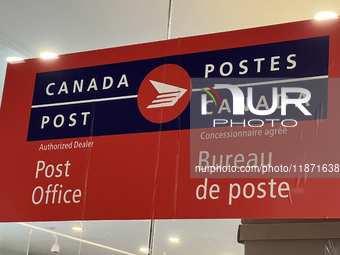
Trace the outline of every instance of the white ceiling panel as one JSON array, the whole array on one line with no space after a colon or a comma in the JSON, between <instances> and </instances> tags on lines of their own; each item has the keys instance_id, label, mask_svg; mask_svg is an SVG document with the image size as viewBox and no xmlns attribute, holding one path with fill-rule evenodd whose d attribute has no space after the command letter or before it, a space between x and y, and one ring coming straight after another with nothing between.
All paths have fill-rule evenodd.
<instances>
[{"instance_id":1,"label":"white ceiling panel","mask_svg":"<svg viewBox=\"0 0 340 255\"><path fill-rule=\"evenodd\" d=\"M43 51L49 50L61 54L92 50L162 40L167 39L167 32L169 5L170 0L60 0L56 1L48 0L0 0L0 41L28 58L37 57ZM212 0L208 1L186 0L172 0L171 30L170 37L174 38L254 27L308 19L312 19L318 11L331 10L340 14L340 0L305 0L301 1L287 0L272 1L268 0Z\"/></svg>"},{"instance_id":2,"label":"white ceiling panel","mask_svg":"<svg viewBox=\"0 0 340 255\"><path fill-rule=\"evenodd\" d=\"M299 1L291 0L239 0L235 1L231 0L213 0L207 1L185 0L173 0L173 4L171 36L173 38L227 31L270 25L312 19L319 12L328 10L340 14L340 0L303 0Z\"/></svg>"},{"instance_id":3,"label":"white ceiling panel","mask_svg":"<svg viewBox=\"0 0 340 255\"><path fill-rule=\"evenodd\" d=\"M166 31L168 16L168 0L126 0L122 1L114 0L60 0L56 1L48 0L0 0L0 41L9 46L18 52L29 58L39 56L40 52L49 50L61 54L91 50L166 39Z\"/></svg>"},{"instance_id":4,"label":"white ceiling panel","mask_svg":"<svg viewBox=\"0 0 340 255\"><path fill-rule=\"evenodd\" d=\"M0 0L0 101L5 73L6 58L10 52L13 56L21 56L25 58L34 58L44 51L52 51L58 54L63 54L100 49L163 40L167 39L170 2L172 7L171 14L170 38L175 38L248 28L289 22L310 19L317 13L321 11L332 11L340 15L340 0L304 0L300 1L290 0L240 0L236 1L228 0L212 0L208 1L198 0L79 0Z\"/></svg>"}]
</instances>

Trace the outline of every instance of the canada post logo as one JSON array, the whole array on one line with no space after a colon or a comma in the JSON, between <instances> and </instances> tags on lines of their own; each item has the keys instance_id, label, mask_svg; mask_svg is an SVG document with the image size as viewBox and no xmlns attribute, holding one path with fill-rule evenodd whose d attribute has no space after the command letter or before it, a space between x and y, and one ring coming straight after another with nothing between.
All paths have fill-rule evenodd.
<instances>
[{"instance_id":1,"label":"canada post logo","mask_svg":"<svg viewBox=\"0 0 340 255\"><path fill-rule=\"evenodd\" d=\"M177 103L178 101L188 90L186 89L163 83L151 80L149 80L152 84L159 94L146 109L153 108L170 107Z\"/></svg>"},{"instance_id":2,"label":"canada post logo","mask_svg":"<svg viewBox=\"0 0 340 255\"><path fill-rule=\"evenodd\" d=\"M35 83L27 141L128 134L202 128L225 125L237 122L242 124L262 116L268 119L280 119L286 112L287 118L299 121L327 118L328 70L329 38L325 36L284 42L194 53L74 69L37 73ZM209 93L217 96L219 102L206 98Z\"/></svg>"},{"instance_id":3,"label":"canada post logo","mask_svg":"<svg viewBox=\"0 0 340 255\"><path fill-rule=\"evenodd\" d=\"M138 92L138 98L137 98L139 110L146 119L154 123L166 123L178 117L182 113L189 103L191 94L191 82L189 74L180 66L173 64L165 64L154 69L146 76L142 82Z\"/></svg>"},{"instance_id":4,"label":"canada post logo","mask_svg":"<svg viewBox=\"0 0 340 255\"><path fill-rule=\"evenodd\" d=\"M162 64L147 72L146 65L138 61L133 64L145 72L134 73L121 67L124 63L112 65L92 67L37 74L27 141L66 138L150 132L162 130L173 130L178 129L178 118L188 106L191 93L191 81L188 73L181 66L174 64Z\"/></svg>"}]
</instances>

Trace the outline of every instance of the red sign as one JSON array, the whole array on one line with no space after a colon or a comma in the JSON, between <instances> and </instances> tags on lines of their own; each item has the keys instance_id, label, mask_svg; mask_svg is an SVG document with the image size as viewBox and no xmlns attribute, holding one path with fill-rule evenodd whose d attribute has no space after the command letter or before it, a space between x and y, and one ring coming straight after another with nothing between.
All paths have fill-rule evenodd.
<instances>
[{"instance_id":1,"label":"red sign","mask_svg":"<svg viewBox=\"0 0 340 255\"><path fill-rule=\"evenodd\" d=\"M340 137L337 132L339 108L338 104L340 69L340 20L308 21L136 45L60 56L51 60L31 59L21 63L8 65L0 116L0 188L0 221L88 220L131 219L247 218L325 218L340 217L340 207L336 201L340 198L339 145ZM196 134L210 140L210 133L202 135L203 130L211 130L220 138L233 134L232 128L213 127L212 121L209 127L192 126L191 120L193 107L188 101L200 93L199 100L204 99L204 90L212 93L205 84L195 85L193 78L238 78L242 75L247 78L277 78L288 77L296 79L314 76L328 78L327 90L319 95L311 91L311 100L317 99L323 93L325 108L317 107L324 115L311 111L313 118L304 117L295 129L290 128L286 134L282 131L264 136L271 122L264 124L262 137L258 131L248 139L227 139L229 160L236 164L247 163L257 155L259 163L263 152L266 163L272 151L273 163L284 164L301 173L298 177L273 176L268 178L191 178L190 150L198 153L204 149L191 147L190 140ZM312 58L321 60L321 69L307 62L291 42L297 43L302 52L306 48ZM308 49L319 43L327 43L327 48L322 47L324 54ZM318 178L309 178L312 170L326 173ZM198 106L198 114L204 114L213 108L202 109ZM208 146L223 146L223 139ZM202 151L200 161L209 161ZM207 93L208 104L215 105ZM198 162L199 153L192 158Z\"/></svg>"}]
</instances>

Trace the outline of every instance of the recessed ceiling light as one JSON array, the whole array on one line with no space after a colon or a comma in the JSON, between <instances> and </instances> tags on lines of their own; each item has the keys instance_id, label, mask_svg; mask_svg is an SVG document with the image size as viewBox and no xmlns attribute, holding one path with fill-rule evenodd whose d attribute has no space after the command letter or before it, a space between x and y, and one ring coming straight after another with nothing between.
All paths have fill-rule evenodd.
<instances>
[{"instance_id":1,"label":"recessed ceiling light","mask_svg":"<svg viewBox=\"0 0 340 255\"><path fill-rule=\"evenodd\" d=\"M23 58L19 57L8 57L7 59L6 57L6 61L11 63L15 62L19 62L25 60Z\"/></svg>"},{"instance_id":2,"label":"recessed ceiling light","mask_svg":"<svg viewBox=\"0 0 340 255\"><path fill-rule=\"evenodd\" d=\"M84 231L83 230L83 228L82 227L74 226L76 227L72 227L72 230L80 232Z\"/></svg>"},{"instance_id":3,"label":"recessed ceiling light","mask_svg":"<svg viewBox=\"0 0 340 255\"><path fill-rule=\"evenodd\" d=\"M58 55L56 53L50 52L42 52L40 55L41 58L46 59L51 59L58 58Z\"/></svg>"},{"instance_id":4,"label":"recessed ceiling light","mask_svg":"<svg viewBox=\"0 0 340 255\"><path fill-rule=\"evenodd\" d=\"M179 239L174 237L170 238L169 237L169 241L173 242L174 243L179 243Z\"/></svg>"},{"instance_id":5,"label":"recessed ceiling light","mask_svg":"<svg viewBox=\"0 0 340 255\"><path fill-rule=\"evenodd\" d=\"M333 12L321 12L315 15L315 19L320 20L336 19L338 18L337 14Z\"/></svg>"},{"instance_id":6,"label":"recessed ceiling light","mask_svg":"<svg viewBox=\"0 0 340 255\"><path fill-rule=\"evenodd\" d=\"M148 253L149 252L148 248L140 248L140 251L144 253Z\"/></svg>"}]
</instances>

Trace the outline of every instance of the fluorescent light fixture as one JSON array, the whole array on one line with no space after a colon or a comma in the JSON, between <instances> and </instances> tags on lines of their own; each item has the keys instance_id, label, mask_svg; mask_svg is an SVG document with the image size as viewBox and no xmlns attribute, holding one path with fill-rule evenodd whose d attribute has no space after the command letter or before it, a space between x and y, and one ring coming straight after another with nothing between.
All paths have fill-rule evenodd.
<instances>
[{"instance_id":1,"label":"fluorescent light fixture","mask_svg":"<svg viewBox=\"0 0 340 255\"><path fill-rule=\"evenodd\" d=\"M328 11L326 12L321 12L315 15L315 19L319 20L323 20L336 19L338 18L337 14L333 12L328 12Z\"/></svg>"},{"instance_id":2,"label":"fluorescent light fixture","mask_svg":"<svg viewBox=\"0 0 340 255\"><path fill-rule=\"evenodd\" d=\"M40 55L41 58L46 59L51 59L58 58L58 55L56 53L50 52L42 52Z\"/></svg>"},{"instance_id":3,"label":"fluorescent light fixture","mask_svg":"<svg viewBox=\"0 0 340 255\"><path fill-rule=\"evenodd\" d=\"M79 232L82 232L83 230L83 228L82 227L74 226L76 227L72 227L72 230Z\"/></svg>"},{"instance_id":4,"label":"fluorescent light fixture","mask_svg":"<svg viewBox=\"0 0 340 255\"><path fill-rule=\"evenodd\" d=\"M20 57L9 57L5 59L7 60L6 61L11 63L23 61L24 59Z\"/></svg>"},{"instance_id":5,"label":"fluorescent light fixture","mask_svg":"<svg viewBox=\"0 0 340 255\"><path fill-rule=\"evenodd\" d=\"M149 252L148 248L140 248L140 251L144 253L148 253Z\"/></svg>"},{"instance_id":6,"label":"fluorescent light fixture","mask_svg":"<svg viewBox=\"0 0 340 255\"><path fill-rule=\"evenodd\" d=\"M174 237L170 238L169 237L169 241L173 242L174 243L179 243L179 239Z\"/></svg>"}]
</instances>

